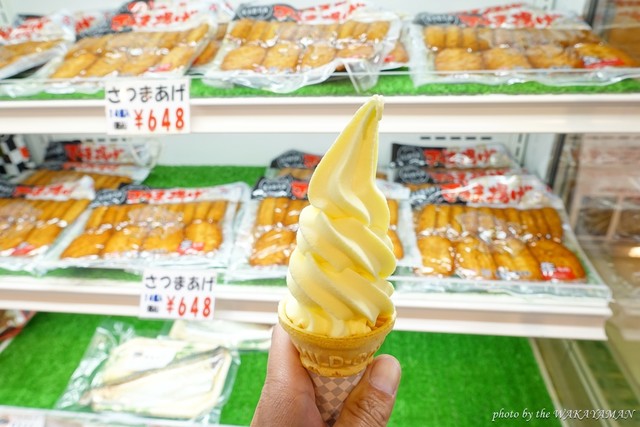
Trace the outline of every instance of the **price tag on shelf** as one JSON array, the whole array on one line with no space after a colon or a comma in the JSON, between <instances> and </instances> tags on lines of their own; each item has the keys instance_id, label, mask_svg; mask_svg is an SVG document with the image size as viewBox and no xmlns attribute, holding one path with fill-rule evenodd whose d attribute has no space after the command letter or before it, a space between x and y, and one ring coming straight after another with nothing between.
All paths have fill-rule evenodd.
<instances>
[{"instance_id":1,"label":"price tag on shelf","mask_svg":"<svg viewBox=\"0 0 640 427\"><path fill-rule=\"evenodd\" d=\"M139 304L139 314L141 318L203 320L209 320L213 318L215 298L214 291L217 280L217 272L208 270L200 270L146 269L142 281L142 291Z\"/></svg>"},{"instance_id":2,"label":"price tag on shelf","mask_svg":"<svg viewBox=\"0 0 640 427\"><path fill-rule=\"evenodd\" d=\"M127 79L107 81L105 88L107 134L116 135L151 135L174 134L186 134L190 132L190 80L185 78L159 80L145 79L146 80Z\"/></svg>"}]
</instances>

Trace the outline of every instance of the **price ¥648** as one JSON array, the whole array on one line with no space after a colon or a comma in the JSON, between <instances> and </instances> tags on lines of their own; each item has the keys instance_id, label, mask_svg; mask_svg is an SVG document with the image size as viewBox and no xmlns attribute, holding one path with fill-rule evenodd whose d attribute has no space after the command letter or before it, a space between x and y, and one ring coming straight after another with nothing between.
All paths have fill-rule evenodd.
<instances>
[{"instance_id":1,"label":"price \u00a5648","mask_svg":"<svg viewBox=\"0 0 640 427\"><path fill-rule=\"evenodd\" d=\"M166 310L169 315L174 315L174 310L180 318L188 317L199 318L211 318L213 313L212 304L212 299L209 297L205 297L201 298L197 296L194 297L190 296L186 297L170 296L166 296Z\"/></svg>"},{"instance_id":2,"label":"price \u00a5648","mask_svg":"<svg viewBox=\"0 0 640 427\"><path fill-rule=\"evenodd\" d=\"M173 108L137 109L133 109L134 117L134 125L138 131L148 130L150 133L154 133L159 130L163 130L167 132L180 131L185 130L185 116L184 109L181 107Z\"/></svg>"}]
</instances>

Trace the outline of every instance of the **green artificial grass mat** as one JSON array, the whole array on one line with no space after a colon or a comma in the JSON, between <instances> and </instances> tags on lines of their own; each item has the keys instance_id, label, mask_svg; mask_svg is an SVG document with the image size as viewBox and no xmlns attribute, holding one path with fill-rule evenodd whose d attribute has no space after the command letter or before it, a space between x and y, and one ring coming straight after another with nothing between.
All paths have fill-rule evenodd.
<instances>
[{"instance_id":1,"label":"green artificial grass mat","mask_svg":"<svg viewBox=\"0 0 640 427\"><path fill-rule=\"evenodd\" d=\"M260 97L284 97L297 96L301 97L324 96L345 96L379 94L390 96L397 95L466 95L501 94L519 95L524 94L564 94L627 93L640 92L640 81L632 79L626 79L613 84L586 86L582 85L568 86L549 86L535 82L493 85L488 85L473 83L461 83L453 84L435 83L415 88L409 75L403 73L383 74L375 87L357 94L349 78L336 78L317 85L303 87L291 93L285 94L279 94L261 90L238 86L231 88L219 88L208 86L200 78L193 78L191 85L191 98ZM43 92L27 96L15 98L0 95L0 100L58 100L81 99L104 99L104 91L99 91L93 94L76 93L72 94L50 94Z\"/></svg>"},{"instance_id":2,"label":"green artificial grass mat","mask_svg":"<svg viewBox=\"0 0 640 427\"><path fill-rule=\"evenodd\" d=\"M425 426L456 427L489 425L510 426L522 425L522 420L499 419L491 423L493 413L501 410L521 413L525 408L530 411L544 409L552 412L553 407L527 339L488 336L435 334L393 331L387 338L380 352L392 354L400 360L403 370L403 376L390 426ZM71 375L80 361L97 326L105 319L117 319L133 325L138 331L159 332L165 327L165 322L100 316L40 313L36 315L23 331L0 356L0 405L19 406L50 409L64 390ZM267 354L254 352L241 354L241 363L231 397L222 414L221 423L235 425L249 425L265 378ZM560 426L556 419L543 420L534 418L526 425L539 426Z\"/></svg>"},{"instance_id":3,"label":"green artificial grass mat","mask_svg":"<svg viewBox=\"0 0 640 427\"><path fill-rule=\"evenodd\" d=\"M258 167L244 166L156 166L148 177L143 183L152 187L200 187L220 185L238 181L247 183L249 186L253 187L259 178L264 175L266 168L262 166Z\"/></svg>"}]
</instances>

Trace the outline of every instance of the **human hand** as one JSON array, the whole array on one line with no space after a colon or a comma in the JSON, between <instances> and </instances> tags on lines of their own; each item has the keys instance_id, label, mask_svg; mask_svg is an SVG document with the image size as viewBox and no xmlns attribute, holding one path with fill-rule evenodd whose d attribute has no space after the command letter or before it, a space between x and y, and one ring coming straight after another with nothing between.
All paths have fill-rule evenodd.
<instances>
[{"instance_id":1,"label":"human hand","mask_svg":"<svg viewBox=\"0 0 640 427\"><path fill-rule=\"evenodd\" d=\"M315 402L313 384L306 370L301 364L299 354L280 325L276 325L274 329L268 363L266 380L251 425L256 427L295 426L323 427L325 426ZM376 357L347 399L335 427L381 427L386 426L392 412L401 375L400 363L389 354Z\"/></svg>"}]
</instances>

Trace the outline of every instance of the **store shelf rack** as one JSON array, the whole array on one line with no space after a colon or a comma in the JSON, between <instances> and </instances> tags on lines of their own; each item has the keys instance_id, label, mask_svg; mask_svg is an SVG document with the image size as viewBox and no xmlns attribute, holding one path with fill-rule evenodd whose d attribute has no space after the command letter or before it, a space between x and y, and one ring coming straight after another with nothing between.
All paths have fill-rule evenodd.
<instances>
[{"instance_id":1,"label":"store shelf rack","mask_svg":"<svg viewBox=\"0 0 640 427\"><path fill-rule=\"evenodd\" d=\"M605 340L604 323L611 314L606 298L575 298L544 296L524 296L462 293L458 294L427 294L403 292L396 292L393 297L398 313L396 328L400 330L516 336ZM21 276L4 276L0 282L0 308L58 312L67 312L116 315L138 315L141 284L133 281L69 278L37 278ZM274 286L222 285L216 287L215 317L222 319L269 323L276 323L277 305L287 288Z\"/></svg>"},{"instance_id":2,"label":"store shelf rack","mask_svg":"<svg viewBox=\"0 0 640 427\"><path fill-rule=\"evenodd\" d=\"M582 133L640 132L640 93L624 94L570 94L520 95L400 96L386 96L385 118L381 123L380 132L395 133ZM358 96L324 97L251 97L229 98L196 98L191 100L191 129L193 133L300 133L339 132L365 98ZM5 133L106 133L105 104L104 100L17 100L13 101L0 101L0 129Z\"/></svg>"}]
</instances>

